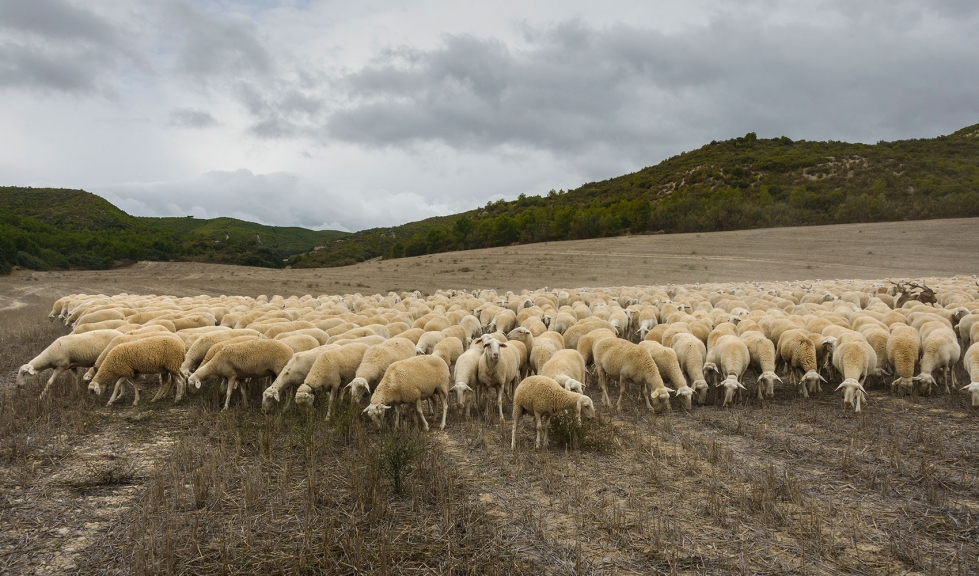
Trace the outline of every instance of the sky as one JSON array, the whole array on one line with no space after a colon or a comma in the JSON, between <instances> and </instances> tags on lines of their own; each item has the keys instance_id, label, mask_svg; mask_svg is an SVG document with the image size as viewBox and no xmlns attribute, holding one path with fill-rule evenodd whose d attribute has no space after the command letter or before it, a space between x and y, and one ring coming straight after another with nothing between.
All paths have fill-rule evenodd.
<instances>
[{"instance_id":1,"label":"sky","mask_svg":"<svg viewBox=\"0 0 979 576\"><path fill-rule=\"evenodd\" d=\"M858 142L933 137L979 122L979 3L972 0L871 0L495 1L137 0L0 0L0 185L81 188L100 195L131 214L143 216L230 216L265 224L354 231L468 210L502 198L543 194L636 171L706 143L756 132L758 136Z\"/></svg>"}]
</instances>

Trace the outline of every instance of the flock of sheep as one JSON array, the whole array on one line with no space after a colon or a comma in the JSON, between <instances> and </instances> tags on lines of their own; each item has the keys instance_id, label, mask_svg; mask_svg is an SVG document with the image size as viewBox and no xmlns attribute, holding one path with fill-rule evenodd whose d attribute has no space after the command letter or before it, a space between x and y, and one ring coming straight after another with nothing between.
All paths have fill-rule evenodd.
<instances>
[{"instance_id":1,"label":"flock of sheep","mask_svg":"<svg viewBox=\"0 0 979 576\"><path fill-rule=\"evenodd\" d=\"M813 283L743 283L529 291L500 294L493 290L441 291L427 298L418 293L286 297L193 297L72 294L56 301L50 315L73 327L17 372L17 386L24 386L29 376L53 369L40 397L45 397L61 373L74 369L95 395L113 386L109 405L125 395L128 383L139 403L138 375L160 374L160 385L153 402L173 393L175 402L202 386L223 386L225 409L238 389L243 406L259 381L272 379L262 394L263 410L294 398L298 405L311 406L318 394L326 397L328 419L338 397L348 390L353 403L371 394L364 412L380 426L390 413L399 424L400 406L413 406L421 425L428 430L426 411L440 409L443 429L450 401L469 415L473 406L505 422L504 403L512 399L513 447L521 414L535 416L538 448L547 443L548 417L565 411L593 418L596 408L585 390L593 374L605 407L620 410L624 393L639 393L650 410L670 410L675 399L687 410L711 401L712 389L726 407L753 385L760 400L773 398L775 385L795 387L802 398L821 391L822 383L832 383L857 413L866 401L868 381L889 383L891 392L929 394L936 385L935 371L940 369L945 392L956 383L954 370L963 349L973 407L979 405L979 292L973 278L930 279L932 286L859 281L817 281ZM618 381L619 397L614 405L608 393L609 381Z\"/></svg>"}]
</instances>

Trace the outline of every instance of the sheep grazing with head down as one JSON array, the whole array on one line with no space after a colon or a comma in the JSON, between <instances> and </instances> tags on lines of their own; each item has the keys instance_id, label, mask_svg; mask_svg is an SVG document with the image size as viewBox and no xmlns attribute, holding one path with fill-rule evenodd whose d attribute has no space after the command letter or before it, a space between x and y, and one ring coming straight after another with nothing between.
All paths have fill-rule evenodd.
<instances>
[{"instance_id":1,"label":"sheep grazing with head down","mask_svg":"<svg viewBox=\"0 0 979 576\"><path fill-rule=\"evenodd\" d=\"M923 324L919 329L921 341L922 356L920 362L920 374L914 378L920 385L925 393L930 392L931 386L938 385L932 374L935 369L942 368L946 393L950 392L949 381L949 374L951 373L952 383L956 383L954 371L954 366L960 358L961 350L958 340L953 329L941 322L934 321Z\"/></svg>"},{"instance_id":2,"label":"sheep grazing with head down","mask_svg":"<svg viewBox=\"0 0 979 576\"><path fill-rule=\"evenodd\" d=\"M312 406L316 395L325 389L329 392L326 419L330 418L333 403L338 391L342 392L343 383L353 379L366 351L371 347L367 343L351 342L340 347L327 350L318 355L303 382L296 390L295 399L297 404L303 406ZM273 400L279 401L278 397L273 393Z\"/></svg>"},{"instance_id":3,"label":"sheep grazing with head down","mask_svg":"<svg viewBox=\"0 0 979 576\"><path fill-rule=\"evenodd\" d=\"M758 375L757 379L758 399L766 398L774 398L774 386L776 381L782 382L781 378L775 373L776 355L775 346L762 332L751 330L742 333L740 337L747 347L750 357L750 366Z\"/></svg>"},{"instance_id":4,"label":"sheep grazing with head down","mask_svg":"<svg viewBox=\"0 0 979 576\"><path fill-rule=\"evenodd\" d=\"M353 379L347 386L353 399L358 400L361 396L361 388L365 394L371 393L371 388L380 381L388 367L395 362L416 356L416 343L400 335L372 346L366 351Z\"/></svg>"},{"instance_id":5,"label":"sheep grazing with head down","mask_svg":"<svg viewBox=\"0 0 979 576\"><path fill-rule=\"evenodd\" d=\"M671 348L654 341L642 341L638 345L649 353L655 362L662 377L674 387L676 398L680 399L683 408L689 411L692 407L692 398L695 390L688 386L675 351Z\"/></svg>"},{"instance_id":6,"label":"sheep grazing with head down","mask_svg":"<svg viewBox=\"0 0 979 576\"><path fill-rule=\"evenodd\" d=\"M709 348L704 370L711 370L724 377L716 386L725 388L725 394L723 406L727 406L733 401L735 394L740 390L748 390L741 382L744 373L750 365L750 354L746 345L737 335L729 334L723 334L715 341L713 347Z\"/></svg>"},{"instance_id":7,"label":"sheep grazing with head down","mask_svg":"<svg viewBox=\"0 0 979 576\"><path fill-rule=\"evenodd\" d=\"M844 389L844 403L849 406L854 406L855 412L861 412L861 402L866 402L866 391L863 386L867 376L871 374L877 365L876 353L871 345L862 338L846 338L834 351L832 361L835 368L842 374L844 379L836 390Z\"/></svg>"},{"instance_id":8,"label":"sheep grazing with head down","mask_svg":"<svg viewBox=\"0 0 979 576\"><path fill-rule=\"evenodd\" d=\"M573 410L580 424L582 413L587 418L595 418L594 404L588 396L567 390L552 378L538 375L526 378L516 387L513 403L513 425L511 439L511 449L515 451L517 426L523 413L534 414L537 434L535 448L547 447L548 422L551 415L569 410Z\"/></svg>"},{"instance_id":9,"label":"sheep grazing with head down","mask_svg":"<svg viewBox=\"0 0 979 576\"><path fill-rule=\"evenodd\" d=\"M135 341L120 344L111 350L88 386L89 390L98 395L110 384L115 384L115 388L107 404L112 404L121 394L123 383L128 379L132 383L134 390L134 405L138 404L139 398L138 387L130 380L140 374L161 374L161 391L153 400L160 398L165 390L164 377L171 382L176 378L178 385L175 402L179 402L186 391L185 381L180 371L180 366L184 359L185 350L183 343L178 337L171 335L148 336Z\"/></svg>"},{"instance_id":10,"label":"sheep grazing with head down","mask_svg":"<svg viewBox=\"0 0 979 576\"><path fill-rule=\"evenodd\" d=\"M703 368L706 361L706 347L703 341L689 332L675 335L670 343L672 349L676 352L679 365L690 381L689 386L693 391L693 397L699 405L706 404L709 387L704 374Z\"/></svg>"},{"instance_id":11,"label":"sheep grazing with head down","mask_svg":"<svg viewBox=\"0 0 979 576\"><path fill-rule=\"evenodd\" d=\"M332 349L339 349L337 344L328 344L306 351L296 352L278 374L273 382L263 391L262 407L263 411L269 411L275 402L279 402L283 391L301 385L305 380L315 362L322 353Z\"/></svg>"},{"instance_id":12,"label":"sheep grazing with head down","mask_svg":"<svg viewBox=\"0 0 979 576\"><path fill-rule=\"evenodd\" d=\"M583 394L585 378L585 365L580 353L575 350L559 350L541 367L539 374L553 379L567 389Z\"/></svg>"},{"instance_id":13,"label":"sheep grazing with head down","mask_svg":"<svg viewBox=\"0 0 979 576\"><path fill-rule=\"evenodd\" d=\"M970 393L972 406L975 408L979 407L979 341L970 346L965 355L963 361L966 369L970 376L971 383L962 388L962 391Z\"/></svg>"},{"instance_id":14,"label":"sheep grazing with head down","mask_svg":"<svg viewBox=\"0 0 979 576\"><path fill-rule=\"evenodd\" d=\"M891 384L892 391L897 390L908 393L912 392L915 386L914 371L920 355L920 336L917 329L903 323L894 323L889 328L889 337L885 349L888 362L892 368L896 377Z\"/></svg>"},{"instance_id":15,"label":"sheep grazing with head down","mask_svg":"<svg viewBox=\"0 0 979 576\"><path fill-rule=\"evenodd\" d=\"M399 404L414 404L417 415L426 431L430 428L423 412L423 401L436 396L442 403L442 418L439 430L444 429L447 415L449 382L451 378L447 365L439 358L427 355L420 355L392 363L386 370L370 399L370 405L363 411L380 427L385 411Z\"/></svg>"},{"instance_id":16,"label":"sheep grazing with head down","mask_svg":"<svg viewBox=\"0 0 979 576\"><path fill-rule=\"evenodd\" d=\"M212 376L228 379L224 409L229 407L232 394L239 379L254 379L266 377L276 377L292 357L294 353L293 349L282 341L266 339L252 339L233 343L229 341L215 345L212 349L221 344L225 344L210 360L202 364L187 380L197 388L200 388L202 381ZM243 404L247 403L247 396L243 383L241 393Z\"/></svg>"},{"instance_id":17,"label":"sheep grazing with head down","mask_svg":"<svg viewBox=\"0 0 979 576\"><path fill-rule=\"evenodd\" d=\"M48 393L51 386L63 372L75 368L87 368L93 366L101 353L114 338L123 334L115 330L98 330L78 335L69 335L60 337L28 363L21 366L17 373L16 383L18 387L23 386L27 375L33 375L49 368L54 368L53 372L40 396L42 400Z\"/></svg>"},{"instance_id":18,"label":"sheep grazing with head down","mask_svg":"<svg viewBox=\"0 0 979 576\"><path fill-rule=\"evenodd\" d=\"M803 397L808 398L810 392L814 392L820 389L819 382L826 382L825 378L818 373L816 345L804 329L790 329L781 333L777 346L779 354L779 360L789 368L791 378L799 387L799 392Z\"/></svg>"},{"instance_id":19,"label":"sheep grazing with head down","mask_svg":"<svg viewBox=\"0 0 979 576\"><path fill-rule=\"evenodd\" d=\"M627 381L638 385L648 408L657 412L670 410L669 393L674 391L665 386L656 364L650 354L636 344L617 338L605 338L597 342L594 347L594 360L603 397L603 404L607 406L611 404L607 391L608 379L619 380L619 397L615 409L620 412L622 399ZM652 391L650 395L645 394L648 389Z\"/></svg>"}]
</instances>

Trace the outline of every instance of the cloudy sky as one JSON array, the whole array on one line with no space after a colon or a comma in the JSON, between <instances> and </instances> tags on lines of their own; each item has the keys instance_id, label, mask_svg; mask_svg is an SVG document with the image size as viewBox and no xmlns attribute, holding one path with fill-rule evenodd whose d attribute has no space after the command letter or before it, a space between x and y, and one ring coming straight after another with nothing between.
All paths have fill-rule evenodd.
<instances>
[{"instance_id":1,"label":"cloudy sky","mask_svg":"<svg viewBox=\"0 0 979 576\"><path fill-rule=\"evenodd\" d=\"M270 224L353 230L394 224L470 209L495 199L540 194L634 171L710 141L756 132L761 136L870 142L945 134L979 121L979 2L969 0L651 1L494 1L486 2L286 0L0 0L0 184L83 188L101 195L134 215L229 216Z\"/></svg>"}]
</instances>

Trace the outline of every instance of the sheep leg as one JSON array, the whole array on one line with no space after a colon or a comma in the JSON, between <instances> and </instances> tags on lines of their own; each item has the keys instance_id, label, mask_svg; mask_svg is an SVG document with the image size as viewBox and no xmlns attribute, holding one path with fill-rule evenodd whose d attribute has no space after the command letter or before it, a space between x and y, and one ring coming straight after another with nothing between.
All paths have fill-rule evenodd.
<instances>
[{"instance_id":1,"label":"sheep leg","mask_svg":"<svg viewBox=\"0 0 979 576\"><path fill-rule=\"evenodd\" d=\"M619 380L619 395L618 400L616 406L616 412L621 411L622 405L622 401L626 384L626 378L620 375ZM647 399L647 406L651 408L648 398Z\"/></svg>"},{"instance_id":2,"label":"sheep leg","mask_svg":"<svg viewBox=\"0 0 979 576\"><path fill-rule=\"evenodd\" d=\"M550 414L544 414L542 418L543 428L543 449L546 450L548 446L548 436L549 428Z\"/></svg>"},{"instance_id":3,"label":"sheep leg","mask_svg":"<svg viewBox=\"0 0 979 576\"><path fill-rule=\"evenodd\" d=\"M426 419L425 419L423 407L422 408L424 400L418 399L415 404L417 414L422 424L425 431L429 431L429 426Z\"/></svg>"},{"instance_id":4,"label":"sheep leg","mask_svg":"<svg viewBox=\"0 0 979 576\"><path fill-rule=\"evenodd\" d=\"M440 430L444 430L446 422L447 413L448 405L448 395L444 396L440 396L441 401L443 410L442 419L440 427Z\"/></svg>"},{"instance_id":5,"label":"sheep leg","mask_svg":"<svg viewBox=\"0 0 979 576\"><path fill-rule=\"evenodd\" d=\"M127 377L121 377L116 381L113 392L110 396L110 398L105 406L108 406L115 402L114 401L122 396L123 392L123 387Z\"/></svg>"},{"instance_id":6,"label":"sheep leg","mask_svg":"<svg viewBox=\"0 0 979 576\"><path fill-rule=\"evenodd\" d=\"M602 391L602 400L603 406L609 406L611 403L611 401L607 391L607 378L605 373L596 363L596 370L598 378L598 382L600 387Z\"/></svg>"},{"instance_id":7,"label":"sheep leg","mask_svg":"<svg viewBox=\"0 0 979 576\"><path fill-rule=\"evenodd\" d=\"M139 389L137 383L137 376L134 376L134 378L130 379L129 382L133 388L134 394L134 399L133 404L134 406L138 405L139 399ZM161 385L162 387L162 380Z\"/></svg>"},{"instance_id":8,"label":"sheep leg","mask_svg":"<svg viewBox=\"0 0 979 576\"><path fill-rule=\"evenodd\" d=\"M536 434L535 449L539 450L541 447L541 439L543 427L541 414L535 412L534 417L535 415Z\"/></svg>"},{"instance_id":9,"label":"sheep leg","mask_svg":"<svg viewBox=\"0 0 979 576\"><path fill-rule=\"evenodd\" d=\"M231 397L236 384L236 375L232 375L232 376L228 378L226 385L226 398L223 410L229 409Z\"/></svg>"},{"instance_id":10,"label":"sheep leg","mask_svg":"<svg viewBox=\"0 0 979 576\"><path fill-rule=\"evenodd\" d=\"M503 404L504 389L504 385L501 384L498 388L497 402L500 420L501 423L505 423L505 419L502 408Z\"/></svg>"},{"instance_id":11,"label":"sheep leg","mask_svg":"<svg viewBox=\"0 0 979 576\"><path fill-rule=\"evenodd\" d=\"M176 392L174 400L175 404L180 402L186 394L187 390L187 379L181 373L177 372L177 373L170 374L172 378L176 378L177 383Z\"/></svg>"},{"instance_id":12,"label":"sheep leg","mask_svg":"<svg viewBox=\"0 0 979 576\"><path fill-rule=\"evenodd\" d=\"M513 411L513 422L511 438L511 450L515 450L516 443L516 439L517 427L521 416L523 411L519 405L515 405Z\"/></svg>"},{"instance_id":13,"label":"sheep leg","mask_svg":"<svg viewBox=\"0 0 979 576\"><path fill-rule=\"evenodd\" d=\"M331 388L328 395L327 402L327 409L325 421L329 421L330 420L332 408L336 391L336 388Z\"/></svg>"},{"instance_id":14,"label":"sheep leg","mask_svg":"<svg viewBox=\"0 0 979 576\"><path fill-rule=\"evenodd\" d=\"M160 384L159 388L157 392L151 400L151 403L155 403L164 397L169 391L170 387L172 384L172 377L169 372L160 375Z\"/></svg>"},{"instance_id":15,"label":"sheep leg","mask_svg":"<svg viewBox=\"0 0 979 576\"><path fill-rule=\"evenodd\" d=\"M66 369L62 367L55 367L53 372L40 396L41 400L46 397L51 387L56 380Z\"/></svg>"},{"instance_id":16,"label":"sheep leg","mask_svg":"<svg viewBox=\"0 0 979 576\"><path fill-rule=\"evenodd\" d=\"M247 391L248 386L252 381L254 379L244 379L238 387L242 402L243 408L247 408L248 404Z\"/></svg>"}]
</instances>

